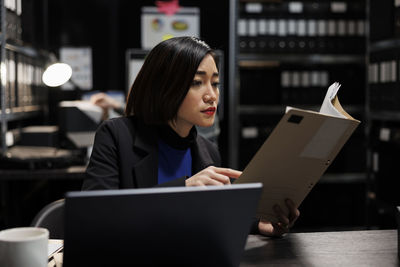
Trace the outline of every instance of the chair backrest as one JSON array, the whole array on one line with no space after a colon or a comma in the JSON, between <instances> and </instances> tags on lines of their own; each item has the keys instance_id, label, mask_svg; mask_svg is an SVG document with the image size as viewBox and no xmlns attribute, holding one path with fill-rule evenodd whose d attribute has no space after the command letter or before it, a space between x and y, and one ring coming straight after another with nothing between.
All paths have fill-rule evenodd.
<instances>
[{"instance_id":1,"label":"chair backrest","mask_svg":"<svg viewBox=\"0 0 400 267\"><path fill-rule=\"evenodd\" d=\"M49 238L54 239L64 239L64 205L65 199L60 199L50 203L41 209L32 221L31 226L47 228L50 234Z\"/></svg>"}]
</instances>

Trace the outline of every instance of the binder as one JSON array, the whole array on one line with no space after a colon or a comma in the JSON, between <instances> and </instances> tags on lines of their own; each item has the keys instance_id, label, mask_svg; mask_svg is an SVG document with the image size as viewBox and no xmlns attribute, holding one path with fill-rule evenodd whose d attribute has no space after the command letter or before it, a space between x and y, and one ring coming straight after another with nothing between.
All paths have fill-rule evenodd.
<instances>
[{"instance_id":1,"label":"binder","mask_svg":"<svg viewBox=\"0 0 400 267\"><path fill-rule=\"evenodd\" d=\"M274 204L279 204L286 214L289 212L284 202L286 198L292 199L297 207L299 206L327 169L357 127L360 121L353 118L341 107L337 95L337 91L340 86L337 82L329 87L320 112L291 108L285 113L273 131L246 167L235 183L248 183L259 182L263 183L263 191L257 211L257 217L273 222L277 221L273 208Z\"/></svg>"}]
</instances>

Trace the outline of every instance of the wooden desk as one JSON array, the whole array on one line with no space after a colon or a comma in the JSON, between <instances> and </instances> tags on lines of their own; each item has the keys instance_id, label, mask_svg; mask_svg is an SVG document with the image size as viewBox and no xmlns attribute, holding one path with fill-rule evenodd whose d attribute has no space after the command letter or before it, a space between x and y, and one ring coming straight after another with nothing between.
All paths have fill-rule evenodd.
<instances>
[{"instance_id":1,"label":"wooden desk","mask_svg":"<svg viewBox=\"0 0 400 267\"><path fill-rule=\"evenodd\" d=\"M397 246L397 230L370 230L368 231L319 232L313 233L291 233L282 238L274 239L258 236L250 235L247 242L241 264L240 266L337 266L386 266L399 266L399 262Z\"/></svg>"}]
</instances>

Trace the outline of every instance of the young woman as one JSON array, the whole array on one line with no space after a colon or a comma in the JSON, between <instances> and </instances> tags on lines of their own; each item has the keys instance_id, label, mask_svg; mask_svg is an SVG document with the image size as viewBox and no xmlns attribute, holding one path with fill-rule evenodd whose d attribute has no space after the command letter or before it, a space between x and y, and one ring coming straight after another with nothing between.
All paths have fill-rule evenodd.
<instances>
[{"instance_id":1,"label":"young woman","mask_svg":"<svg viewBox=\"0 0 400 267\"><path fill-rule=\"evenodd\" d=\"M219 153L214 144L198 135L194 126L208 127L213 124L219 99L219 77L215 54L205 42L193 37L178 37L161 42L150 51L129 93L124 117L112 119L104 122L97 131L84 185L82 190L130 188L139 188L159 186L201 186L230 184L230 178L237 178L241 175L240 171L219 167L221 162ZM285 216L280 207L276 205L276 214L280 221L277 225L262 221L255 222L252 232L267 235L282 235L293 225L299 214L292 201L288 200L287 204L291 215Z\"/></svg>"}]
</instances>

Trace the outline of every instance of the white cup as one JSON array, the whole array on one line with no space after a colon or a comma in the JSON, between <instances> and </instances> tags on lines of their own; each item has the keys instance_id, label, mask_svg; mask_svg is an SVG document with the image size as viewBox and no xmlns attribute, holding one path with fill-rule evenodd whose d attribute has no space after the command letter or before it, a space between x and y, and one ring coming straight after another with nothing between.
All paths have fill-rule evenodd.
<instances>
[{"instance_id":1,"label":"white cup","mask_svg":"<svg viewBox=\"0 0 400 267\"><path fill-rule=\"evenodd\" d=\"M46 267L48 263L48 245L49 233L47 229L34 227L19 227L0 231L0 266L15 267Z\"/></svg>"}]
</instances>

